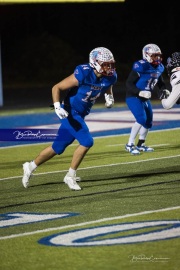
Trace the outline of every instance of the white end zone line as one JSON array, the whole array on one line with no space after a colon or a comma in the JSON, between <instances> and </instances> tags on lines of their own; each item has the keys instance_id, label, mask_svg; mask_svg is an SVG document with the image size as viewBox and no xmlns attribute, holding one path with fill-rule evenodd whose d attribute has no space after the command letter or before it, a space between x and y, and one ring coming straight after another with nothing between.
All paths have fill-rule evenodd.
<instances>
[{"instance_id":1,"label":"white end zone line","mask_svg":"<svg viewBox=\"0 0 180 270\"><path fill-rule=\"evenodd\" d=\"M113 166L125 165L139 163L143 162L147 162L156 160L167 159L180 157L180 155L176 155L174 156L167 156L158 158L154 158L143 160L133 161L129 162L115 163L116 164L101 165L95 166L83 168L79 168L78 171L83 170L85 170L95 168L99 168ZM32 174L35 176L49 174L59 173L63 172L67 172L67 170L62 170L58 171L53 171L41 173ZM0 178L0 181L9 180L11 179L22 178L22 174L21 176L16 176L4 178Z\"/></svg>"},{"instance_id":2,"label":"white end zone line","mask_svg":"<svg viewBox=\"0 0 180 270\"><path fill-rule=\"evenodd\" d=\"M69 229L69 228L78 227L84 226L96 223L98 223L115 220L132 217L138 216L155 213L169 211L180 209L180 206L176 206L174 207L161 209L146 211L137 213L122 215L124 216L120 216L109 218L105 218L93 221L86 222L75 224L63 226L52 228L45 229L41 230L19 234L15 234L7 236L4 236L0 237L0 240L15 238L20 237L42 233L58 230Z\"/></svg>"}]
</instances>

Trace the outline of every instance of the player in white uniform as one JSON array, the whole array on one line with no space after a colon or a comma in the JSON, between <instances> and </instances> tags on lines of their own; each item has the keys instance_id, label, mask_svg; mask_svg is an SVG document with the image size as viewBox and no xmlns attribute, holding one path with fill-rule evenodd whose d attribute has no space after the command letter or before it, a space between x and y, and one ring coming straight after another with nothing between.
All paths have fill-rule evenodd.
<instances>
[{"instance_id":1,"label":"player in white uniform","mask_svg":"<svg viewBox=\"0 0 180 270\"><path fill-rule=\"evenodd\" d=\"M174 52L171 57L168 58L166 67L168 74L170 78L170 82L172 89L171 93L167 90L163 90L162 93L161 97L160 97L163 108L167 110L171 109L175 104L180 104L180 52Z\"/></svg>"}]
</instances>

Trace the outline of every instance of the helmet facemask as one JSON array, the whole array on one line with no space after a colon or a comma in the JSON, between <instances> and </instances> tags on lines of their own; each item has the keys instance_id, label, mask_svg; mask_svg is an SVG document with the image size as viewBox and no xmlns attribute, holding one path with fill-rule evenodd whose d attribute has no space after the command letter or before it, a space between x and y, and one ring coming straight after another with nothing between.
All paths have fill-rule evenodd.
<instances>
[{"instance_id":1,"label":"helmet facemask","mask_svg":"<svg viewBox=\"0 0 180 270\"><path fill-rule=\"evenodd\" d=\"M90 52L89 63L90 61L90 66L94 68L98 73L103 75L106 76L112 76L115 70L115 61L113 56L111 52L107 49L103 47L99 47Z\"/></svg>"},{"instance_id":2,"label":"helmet facemask","mask_svg":"<svg viewBox=\"0 0 180 270\"><path fill-rule=\"evenodd\" d=\"M162 54L158 53L160 54L154 54L156 53L152 54L148 54L149 60L148 62L154 65L158 65L161 64L162 60Z\"/></svg>"}]
</instances>

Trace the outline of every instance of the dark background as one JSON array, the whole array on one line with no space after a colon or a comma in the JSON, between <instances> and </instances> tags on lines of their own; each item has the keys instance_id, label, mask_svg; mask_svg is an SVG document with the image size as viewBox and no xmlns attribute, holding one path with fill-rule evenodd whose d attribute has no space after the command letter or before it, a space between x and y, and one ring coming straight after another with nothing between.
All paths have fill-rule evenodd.
<instances>
[{"instance_id":1,"label":"dark background","mask_svg":"<svg viewBox=\"0 0 180 270\"><path fill-rule=\"evenodd\" d=\"M155 43L161 48L163 55L163 63L166 64L166 58L173 52L180 51L180 41L179 10L174 0L167 3L157 0L146 1L132 0L127 0L123 3L86 3L44 4L22 4L0 5L0 34L1 42L2 74L4 98L4 108L34 106L48 106L51 102L51 89L53 85L72 73L76 65L88 62L89 57L89 53L93 48L101 46L109 48L114 54L118 76L118 81L114 90L117 102L124 101L125 85L125 81L131 69L133 62L142 58L142 48L149 43ZM167 76L166 71L164 75L166 81Z\"/></svg>"}]
</instances>

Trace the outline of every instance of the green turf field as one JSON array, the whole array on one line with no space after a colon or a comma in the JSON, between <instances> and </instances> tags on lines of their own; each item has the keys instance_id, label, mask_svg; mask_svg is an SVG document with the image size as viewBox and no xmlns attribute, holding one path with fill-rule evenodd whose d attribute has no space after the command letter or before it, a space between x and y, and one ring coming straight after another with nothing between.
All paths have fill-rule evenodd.
<instances>
[{"instance_id":1,"label":"green turf field","mask_svg":"<svg viewBox=\"0 0 180 270\"><path fill-rule=\"evenodd\" d=\"M86 156L78 171L78 175L82 178L81 191L72 191L63 183L63 179L69 167L72 154L77 145L76 141L62 156L58 156L49 161L38 168L31 179L29 189L24 189L21 183L22 173L22 164L33 159L47 144L16 147L12 148L0 149L1 168L0 173L0 211L1 217L0 222L1 226L0 243L0 269L5 270L90 270L127 270L132 269L159 270L163 269L170 270L180 270L179 252L180 248L180 150L180 129L150 132L148 136L149 145L156 150L151 153L143 153L138 156L132 156L124 150L124 146L128 139L128 135L99 138L95 138L95 143ZM26 219L16 217L15 213L25 215ZM9 212L9 219L6 217ZM10 216L14 214L14 219Z\"/></svg>"}]
</instances>

